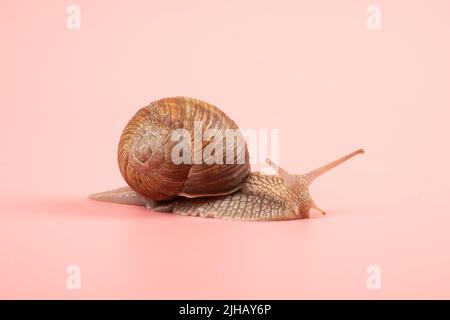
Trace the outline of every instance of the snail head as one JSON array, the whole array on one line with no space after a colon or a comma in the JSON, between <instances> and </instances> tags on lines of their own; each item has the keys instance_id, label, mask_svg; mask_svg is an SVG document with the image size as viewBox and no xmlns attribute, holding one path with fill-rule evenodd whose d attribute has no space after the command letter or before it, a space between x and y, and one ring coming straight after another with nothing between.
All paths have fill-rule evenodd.
<instances>
[{"instance_id":1,"label":"snail head","mask_svg":"<svg viewBox=\"0 0 450 320\"><path fill-rule=\"evenodd\" d=\"M282 178L285 189L289 191L292 196L290 201L295 211L298 208L303 208L303 211L297 213L306 217L309 217L309 209L314 209L325 215L325 211L319 208L314 202L309 193L309 186L316 178L325 173L349 159L359 154L365 153L363 149L359 149L342 157L325 165L305 174L298 175L292 174L280 167L269 159L266 159L266 163L270 165L277 173Z\"/></svg>"}]
</instances>

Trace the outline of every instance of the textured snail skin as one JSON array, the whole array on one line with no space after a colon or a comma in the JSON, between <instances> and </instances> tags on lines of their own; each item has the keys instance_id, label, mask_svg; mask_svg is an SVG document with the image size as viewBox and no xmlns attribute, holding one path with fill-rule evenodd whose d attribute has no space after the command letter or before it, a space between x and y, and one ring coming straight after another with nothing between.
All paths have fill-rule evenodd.
<instances>
[{"instance_id":1,"label":"textured snail skin","mask_svg":"<svg viewBox=\"0 0 450 320\"><path fill-rule=\"evenodd\" d=\"M273 175L265 175L258 173L252 173L247 179L242 187L239 191L232 194L220 197L208 198L186 199L180 199L174 202L172 212L183 215L228 219L258 221L282 220L306 218L309 217L309 209L315 206L307 190L307 182L301 175L297 179L297 186L290 191L286 188L281 177Z\"/></svg>"}]
</instances>

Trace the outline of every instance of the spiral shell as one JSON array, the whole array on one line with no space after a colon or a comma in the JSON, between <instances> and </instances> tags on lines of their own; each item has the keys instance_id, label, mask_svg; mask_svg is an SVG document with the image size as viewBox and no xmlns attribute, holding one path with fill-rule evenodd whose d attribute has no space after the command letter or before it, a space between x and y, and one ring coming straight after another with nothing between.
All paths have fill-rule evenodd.
<instances>
[{"instance_id":1,"label":"spiral shell","mask_svg":"<svg viewBox=\"0 0 450 320\"><path fill-rule=\"evenodd\" d=\"M180 196L192 198L206 196L226 195L240 189L245 180L250 173L250 166L247 145L242 149L238 149L236 140L232 145L224 143L223 164L214 163L210 164L196 164L194 160L195 155L193 151L190 163L175 164L171 159L172 149L179 141L172 141L172 132L176 129L186 129L190 134L192 146L196 135L200 134L193 128L196 122L201 124L203 133L208 129L219 129L225 138L226 129L238 130L236 123L220 110L212 105L196 99L185 97L175 97L158 100L139 110L126 125L121 136L118 149L118 157L119 167L122 175L130 187L137 192L153 200L167 200ZM200 152L211 142L201 139L201 149L195 152ZM242 152L246 153L244 163L238 163L238 158L242 156ZM227 164L226 157L232 152L234 160Z\"/></svg>"}]
</instances>

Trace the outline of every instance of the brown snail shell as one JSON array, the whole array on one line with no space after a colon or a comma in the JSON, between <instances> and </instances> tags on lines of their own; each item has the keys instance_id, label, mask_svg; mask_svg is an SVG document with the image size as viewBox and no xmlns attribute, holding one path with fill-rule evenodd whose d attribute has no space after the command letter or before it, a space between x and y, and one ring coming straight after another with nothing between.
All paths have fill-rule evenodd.
<instances>
[{"instance_id":1,"label":"brown snail shell","mask_svg":"<svg viewBox=\"0 0 450 320\"><path fill-rule=\"evenodd\" d=\"M158 100L141 109L133 116L124 129L120 139L118 150L118 160L121 173L128 185L135 191L153 200L167 200L180 196L191 198L229 194L239 189L247 177L251 172L247 146L240 152L245 152L245 163L239 164L237 160L240 155L237 146L224 144L223 164L195 164L193 158L190 164L175 164L171 159L172 148L178 143L171 140L171 135L174 129L185 129L189 131L191 139L194 140L194 124L197 120L202 126L201 133L211 128L218 129L224 133L228 129L238 129L236 123L216 107L210 104L196 99L185 97L175 97ZM231 165L226 163L227 148L233 147L234 160ZM203 142L202 148L210 142Z\"/></svg>"}]
</instances>

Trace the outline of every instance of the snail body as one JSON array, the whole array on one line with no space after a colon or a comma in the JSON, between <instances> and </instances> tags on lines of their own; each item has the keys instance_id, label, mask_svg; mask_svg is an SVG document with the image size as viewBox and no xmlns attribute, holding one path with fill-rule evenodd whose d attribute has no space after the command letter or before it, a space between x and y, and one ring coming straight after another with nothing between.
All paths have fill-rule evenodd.
<instances>
[{"instance_id":1,"label":"snail body","mask_svg":"<svg viewBox=\"0 0 450 320\"><path fill-rule=\"evenodd\" d=\"M218 108L200 100L184 97L162 99L154 102L138 111L124 129L119 144L118 159L120 171L129 186L105 192L89 195L94 200L144 206L158 212L168 212L183 215L239 220L262 221L297 219L309 217L310 208L326 213L316 206L309 194L308 187L315 178L350 158L365 151L360 149L304 175L293 175L282 169L267 158L266 162L276 170L277 175L269 175L250 171L248 151L245 141L242 148L237 148L239 138L217 148L210 156L216 156L216 163L205 160L200 163L194 159L213 142L202 141L199 150L188 148L188 152L194 150L187 158L187 163L175 163L173 151L179 141L173 138L173 130L182 130L193 145L198 141L194 126L200 124L202 132L209 129L214 129L224 137L227 130L234 130L240 133L236 124Z\"/></svg>"}]
</instances>

